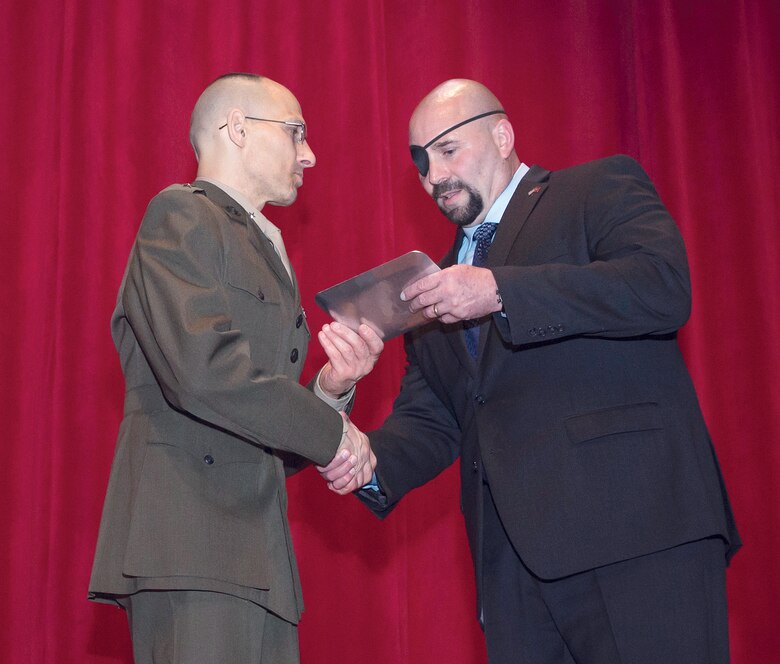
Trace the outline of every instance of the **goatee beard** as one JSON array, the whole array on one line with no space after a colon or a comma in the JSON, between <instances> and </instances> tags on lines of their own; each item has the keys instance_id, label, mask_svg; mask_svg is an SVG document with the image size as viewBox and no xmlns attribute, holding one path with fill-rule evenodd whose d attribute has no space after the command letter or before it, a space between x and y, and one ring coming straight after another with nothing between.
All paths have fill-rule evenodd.
<instances>
[{"instance_id":1,"label":"goatee beard","mask_svg":"<svg viewBox=\"0 0 780 664\"><path fill-rule=\"evenodd\" d=\"M483 200L479 193L461 181L449 181L434 185L431 194L442 212L449 220L462 227L468 226L473 223L482 211L484 207ZM455 189L460 189L467 193L468 199L465 206L446 209L438 202L440 197L444 194Z\"/></svg>"}]
</instances>

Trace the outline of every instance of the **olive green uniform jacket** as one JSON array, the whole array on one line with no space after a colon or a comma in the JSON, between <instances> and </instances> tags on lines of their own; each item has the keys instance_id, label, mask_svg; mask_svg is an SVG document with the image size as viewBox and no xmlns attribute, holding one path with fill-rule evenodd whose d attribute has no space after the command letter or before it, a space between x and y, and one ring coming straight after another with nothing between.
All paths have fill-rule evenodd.
<instances>
[{"instance_id":1,"label":"olive green uniform jacket","mask_svg":"<svg viewBox=\"0 0 780 664\"><path fill-rule=\"evenodd\" d=\"M219 187L197 180L193 185L168 187L151 201L133 246L111 323L126 382L125 415L121 425L102 518L89 591L91 598L109 602L144 589L184 589L223 592L251 600L296 624L302 610L300 586L286 514L285 459L307 459L325 466L335 455L342 435L342 420L336 412L298 382L310 337L294 275L290 278L273 247L244 210Z\"/></svg>"}]
</instances>

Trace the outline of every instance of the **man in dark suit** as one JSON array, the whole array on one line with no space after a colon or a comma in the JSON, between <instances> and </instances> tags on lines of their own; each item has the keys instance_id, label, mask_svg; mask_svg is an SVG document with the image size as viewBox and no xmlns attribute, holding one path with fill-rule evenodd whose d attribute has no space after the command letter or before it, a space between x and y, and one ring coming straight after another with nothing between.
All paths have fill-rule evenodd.
<instances>
[{"instance_id":1,"label":"man in dark suit","mask_svg":"<svg viewBox=\"0 0 780 664\"><path fill-rule=\"evenodd\" d=\"M358 493L377 515L385 517L406 493L431 479L460 457L461 501L476 571L480 615L491 663L579 663L714 664L728 661L724 567L739 543L714 451L675 338L690 313L690 282L682 238L645 172L635 161L622 155L555 172L523 165L516 154L514 130L500 103L488 89L473 81L453 80L436 87L416 108L410 122L410 148L424 188L458 229L452 248L441 264L442 271L413 283L402 294L413 312L422 310L432 322L407 335L408 366L393 411L381 428L368 435L378 459L374 484ZM327 468L322 475L331 482L340 476Z\"/></svg>"},{"instance_id":2,"label":"man in dark suit","mask_svg":"<svg viewBox=\"0 0 780 664\"><path fill-rule=\"evenodd\" d=\"M277 228L260 213L266 203L289 206L296 198L305 169L315 165L300 107L290 90L264 77L234 73L218 79L201 94L191 117L191 140L198 159L198 179L191 185L170 186L151 201L133 246L111 324L126 381L125 415L120 429L89 589L91 599L118 603L128 611L136 662L291 664L298 661L297 625L302 609L301 592L286 515L285 460L306 459L338 468L345 488L357 488L370 478L374 462L367 440L342 414L351 404L355 382L372 368L383 344L365 325L356 333L334 323L319 334L329 360L308 389L297 383L310 337L295 278Z\"/></svg>"}]
</instances>

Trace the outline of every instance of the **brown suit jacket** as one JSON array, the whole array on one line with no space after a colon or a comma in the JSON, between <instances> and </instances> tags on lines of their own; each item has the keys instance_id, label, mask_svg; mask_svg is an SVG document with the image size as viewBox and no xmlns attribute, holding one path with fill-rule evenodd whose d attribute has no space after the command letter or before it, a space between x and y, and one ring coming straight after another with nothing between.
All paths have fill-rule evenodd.
<instances>
[{"instance_id":1,"label":"brown suit jacket","mask_svg":"<svg viewBox=\"0 0 780 664\"><path fill-rule=\"evenodd\" d=\"M151 201L133 247L112 320L112 331L126 380L125 415L121 425L102 519L89 591L91 599L110 600L145 589L201 589L227 593L253 600L291 622L298 622L302 608L299 580L286 516L287 502L283 457L292 453L324 465L332 459L341 440L342 422L338 414L298 382L310 336L294 277L292 282L272 245L236 202L211 183L169 187Z\"/></svg>"}]
</instances>

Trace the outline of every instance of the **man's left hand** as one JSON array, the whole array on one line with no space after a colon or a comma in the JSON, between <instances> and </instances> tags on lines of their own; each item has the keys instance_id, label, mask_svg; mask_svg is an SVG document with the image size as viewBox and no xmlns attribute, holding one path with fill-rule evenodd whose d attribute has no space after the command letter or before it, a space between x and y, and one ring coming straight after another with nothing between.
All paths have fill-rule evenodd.
<instances>
[{"instance_id":1,"label":"man's left hand","mask_svg":"<svg viewBox=\"0 0 780 664\"><path fill-rule=\"evenodd\" d=\"M372 370L384 346L383 342L374 330L364 324L360 325L357 332L338 322L333 322L323 326L322 330L318 333L318 338L328 357L328 361L320 372L319 385L327 394L336 398L350 390L358 381Z\"/></svg>"},{"instance_id":2,"label":"man's left hand","mask_svg":"<svg viewBox=\"0 0 780 664\"><path fill-rule=\"evenodd\" d=\"M444 323L453 323L464 320L478 319L501 310L501 304L498 298L496 281L491 270L464 264L458 264L422 278L407 287L401 295L401 299L409 302L409 308L411 312L422 311L427 318L437 318Z\"/></svg>"}]
</instances>

